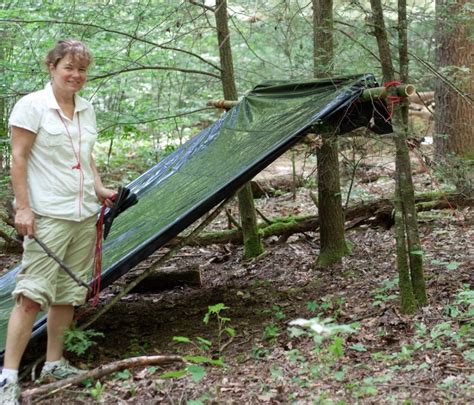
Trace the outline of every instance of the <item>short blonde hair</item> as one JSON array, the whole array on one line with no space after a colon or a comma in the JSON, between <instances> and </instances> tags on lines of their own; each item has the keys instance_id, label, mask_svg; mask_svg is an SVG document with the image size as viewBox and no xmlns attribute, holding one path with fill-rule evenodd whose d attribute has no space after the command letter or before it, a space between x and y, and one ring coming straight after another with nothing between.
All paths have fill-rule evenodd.
<instances>
[{"instance_id":1,"label":"short blonde hair","mask_svg":"<svg viewBox=\"0 0 474 405\"><path fill-rule=\"evenodd\" d=\"M52 65L56 67L60 60L64 58L66 55L70 54L73 59L83 62L88 66L92 61L92 55L90 51L84 43L80 41L73 39L65 39L57 42L54 48L49 51L45 59L45 63L48 68Z\"/></svg>"}]
</instances>

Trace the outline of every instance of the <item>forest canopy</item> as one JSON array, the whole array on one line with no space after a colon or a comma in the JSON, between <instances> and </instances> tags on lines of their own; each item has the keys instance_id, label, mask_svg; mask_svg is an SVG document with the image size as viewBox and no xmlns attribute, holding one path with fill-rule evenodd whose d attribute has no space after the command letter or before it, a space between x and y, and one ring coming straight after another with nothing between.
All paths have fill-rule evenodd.
<instances>
[{"instance_id":1,"label":"forest canopy","mask_svg":"<svg viewBox=\"0 0 474 405\"><path fill-rule=\"evenodd\" d=\"M6 139L6 120L13 105L19 96L43 87L49 77L43 62L44 55L58 39L72 37L84 40L95 54L84 95L94 103L98 117L101 138L119 137L150 138L155 141L157 151L195 132L191 127L214 120L217 113L205 107L206 100L222 97L218 49L215 33L215 23L205 8L213 2L181 1L128 1L47 3L31 1L6 1L0 10L2 88L2 123L0 137ZM236 85L240 96L262 81L270 79L311 78L313 73L312 46L312 1L254 1L242 0L229 2L228 7ZM372 34L370 2L354 2L336 1L334 5L335 49L333 75L372 72L381 80L381 73L376 41ZM434 63L434 1L414 1L409 8L410 73L419 90L431 90L434 76L429 67ZM387 27L391 44L396 47L396 2L386 2Z\"/></svg>"}]
</instances>

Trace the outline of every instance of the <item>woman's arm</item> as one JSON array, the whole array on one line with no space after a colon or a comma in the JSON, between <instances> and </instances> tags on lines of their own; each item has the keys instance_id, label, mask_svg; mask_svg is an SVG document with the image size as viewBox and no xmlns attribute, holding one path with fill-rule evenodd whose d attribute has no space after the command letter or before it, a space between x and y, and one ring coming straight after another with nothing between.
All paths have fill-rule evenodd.
<instances>
[{"instance_id":1,"label":"woman's arm","mask_svg":"<svg viewBox=\"0 0 474 405\"><path fill-rule=\"evenodd\" d=\"M18 127L12 126L12 154L11 177L12 184L15 197L15 226L20 235L24 235L33 236L35 232L35 217L32 211L29 200L27 182L27 171L28 161L31 150L36 138L36 134L28 130Z\"/></svg>"},{"instance_id":2,"label":"woman's arm","mask_svg":"<svg viewBox=\"0 0 474 405\"><path fill-rule=\"evenodd\" d=\"M116 190L109 189L103 186L101 179L96 166L94 158L91 156L90 160L91 162L91 168L93 172L94 176L94 186L95 192L101 204L105 204L110 207L113 205L112 197L114 197L116 193Z\"/></svg>"}]
</instances>

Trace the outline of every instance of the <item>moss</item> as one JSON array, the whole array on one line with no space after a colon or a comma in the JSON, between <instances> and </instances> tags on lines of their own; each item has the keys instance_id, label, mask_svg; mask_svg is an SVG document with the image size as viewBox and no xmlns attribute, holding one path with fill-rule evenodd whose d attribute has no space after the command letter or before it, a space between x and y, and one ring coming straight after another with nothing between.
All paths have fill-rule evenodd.
<instances>
[{"instance_id":1,"label":"moss","mask_svg":"<svg viewBox=\"0 0 474 405\"><path fill-rule=\"evenodd\" d=\"M244 242L244 259L250 259L255 258L261 255L264 251L263 242L262 244L261 238L257 236L256 238L254 237L250 237L245 239Z\"/></svg>"},{"instance_id":2,"label":"moss","mask_svg":"<svg viewBox=\"0 0 474 405\"><path fill-rule=\"evenodd\" d=\"M330 266L333 264L340 262L343 257L351 253L353 248L353 244L349 241L344 241L340 246L334 247L330 247L320 252L315 264L315 268L325 268Z\"/></svg>"},{"instance_id":3,"label":"moss","mask_svg":"<svg viewBox=\"0 0 474 405\"><path fill-rule=\"evenodd\" d=\"M296 222L297 221L293 221L291 222L288 221L284 222L275 222L265 227L264 232L266 234L278 234L283 233L287 229L289 224L295 224Z\"/></svg>"}]
</instances>

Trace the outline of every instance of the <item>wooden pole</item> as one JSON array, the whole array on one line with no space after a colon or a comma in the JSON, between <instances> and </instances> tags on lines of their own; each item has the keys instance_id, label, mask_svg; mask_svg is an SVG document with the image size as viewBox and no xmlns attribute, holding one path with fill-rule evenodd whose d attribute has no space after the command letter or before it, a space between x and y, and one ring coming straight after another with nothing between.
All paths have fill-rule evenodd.
<instances>
[{"instance_id":1,"label":"wooden pole","mask_svg":"<svg viewBox=\"0 0 474 405\"><path fill-rule=\"evenodd\" d=\"M365 89L359 99L362 101L368 101L374 99L385 98L388 96L388 92L387 87L381 86L382 87L377 87ZM401 85L393 86L394 91L396 95L403 97L409 97L415 94L416 89L414 85L410 84L403 84ZM213 107L227 110L237 105L240 101L232 100L212 100L208 101L206 105Z\"/></svg>"}]
</instances>

